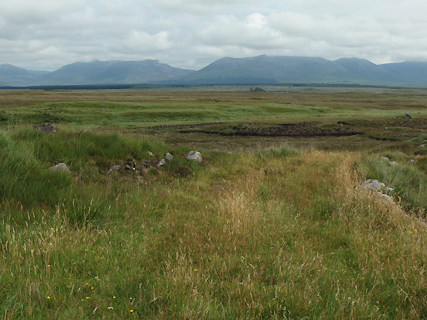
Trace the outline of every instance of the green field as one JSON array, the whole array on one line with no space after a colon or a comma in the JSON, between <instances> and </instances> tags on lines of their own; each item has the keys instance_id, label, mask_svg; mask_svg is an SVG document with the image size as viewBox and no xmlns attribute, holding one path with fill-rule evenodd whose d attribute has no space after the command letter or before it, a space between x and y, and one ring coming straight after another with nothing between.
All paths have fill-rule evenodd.
<instances>
[{"instance_id":1,"label":"green field","mask_svg":"<svg viewBox=\"0 0 427 320\"><path fill-rule=\"evenodd\" d=\"M427 91L419 89L353 88L275 88L269 92L181 90L122 90L62 91L22 90L0 91L0 304L0 319L423 319L427 318L426 248L427 170ZM377 179L393 190L389 195L394 201L386 201L357 187L362 180ZM190 150L200 151L204 159L201 163L186 160L185 155ZM57 126L57 132L46 133L33 127L44 122ZM51 166L64 162L72 172L51 171ZM163 166L157 165L167 152L174 157ZM114 165L120 165L120 169L109 171ZM403 119L407 112L413 119Z\"/></svg>"}]
</instances>

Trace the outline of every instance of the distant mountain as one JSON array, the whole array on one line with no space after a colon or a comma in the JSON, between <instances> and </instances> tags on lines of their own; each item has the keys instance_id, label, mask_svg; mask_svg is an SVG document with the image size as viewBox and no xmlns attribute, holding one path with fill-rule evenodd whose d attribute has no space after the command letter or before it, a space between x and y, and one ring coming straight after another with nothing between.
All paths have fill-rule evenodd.
<instances>
[{"instance_id":1,"label":"distant mountain","mask_svg":"<svg viewBox=\"0 0 427 320\"><path fill-rule=\"evenodd\" d=\"M427 62L406 62L377 65L365 59L351 58L344 58L333 61L318 57L262 56L243 58L224 57L197 71L175 68L154 60L130 61L106 61L76 62L65 66L53 72L39 71L30 71L8 64L0 64L0 85L26 86L49 85L90 85L153 84L236 84L289 83L357 84L368 85L427 85Z\"/></svg>"},{"instance_id":2,"label":"distant mountain","mask_svg":"<svg viewBox=\"0 0 427 320\"><path fill-rule=\"evenodd\" d=\"M29 85L39 80L40 76L37 72L29 71L25 69L14 66L10 64L0 64L0 83L3 85L26 86Z\"/></svg>"},{"instance_id":3,"label":"distant mountain","mask_svg":"<svg viewBox=\"0 0 427 320\"><path fill-rule=\"evenodd\" d=\"M179 80L185 83L204 84L270 83L320 83L343 84L386 85L427 84L427 63L413 63L409 62L401 64L377 65L365 59L349 58L344 58L334 61L330 61L323 58L282 56L272 57L263 55L249 58L232 58L226 57L218 60L198 71L187 75Z\"/></svg>"},{"instance_id":4,"label":"distant mountain","mask_svg":"<svg viewBox=\"0 0 427 320\"><path fill-rule=\"evenodd\" d=\"M171 67L166 64L162 64L155 60L131 61L94 61L90 62L77 62L63 67L42 77L40 84L71 85L102 84L134 84L151 83L160 81L171 80L193 71Z\"/></svg>"},{"instance_id":5,"label":"distant mountain","mask_svg":"<svg viewBox=\"0 0 427 320\"><path fill-rule=\"evenodd\" d=\"M399 78L394 74L385 69L381 65L377 65L369 61L364 59L352 58L344 58L334 61L334 62L342 66L348 73L348 79L354 79L352 80L361 84L382 84L399 83Z\"/></svg>"},{"instance_id":6,"label":"distant mountain","mask_svg":"<svg viewBox=\"0 0 427 320\"><path fill-rule=\"evenodd\" d=\"M402 82L408 84L427 84L427 62L404 62L400 63L395 63L385 64L381 65L382 68L397 78Z\"/></svg>"},{"instance_id":7,"label":"distant mountain","mask_svg":"<svg viewBox=\"0 0 427 320\"><path fill-rule=\"evenodd\" d=\"M284 56L276 57L271 57L263 55L261 56L246 58L234 58L226 57L218 60L198 71L180 78L185 82L196 83L276 83L301 82L316 82L339 81L345 79L346 71L342 66L322 58L308 57L288 57Z\"/></svg>"}]
</instances>

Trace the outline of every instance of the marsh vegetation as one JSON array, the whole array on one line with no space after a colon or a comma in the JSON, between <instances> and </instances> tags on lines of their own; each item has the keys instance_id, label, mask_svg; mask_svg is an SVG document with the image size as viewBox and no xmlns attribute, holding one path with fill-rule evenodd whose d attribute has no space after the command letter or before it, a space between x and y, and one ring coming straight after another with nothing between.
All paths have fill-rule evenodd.
<instances>
[{"instance_id":1,"label":"marsh vegetation","mask_svg":"<svg viewBox=\"0 0 427 320\"><path fill-rule=\"evenodd\" d=\"M0 91L0 195L0 318L8 319L318 319L423 319L427 317L426 251L427 167L424 148L427 137L427 91L403 89L370 91L220 92L116 91ZM377 179L393 189L393 203L381 201L356 187L365 179ZM196 149L204 155L201 164L185 160L185 153ZM34 124L52 123L60 129L48 134L34 129ZM108 171L115 165L122 165L131 160L136 170ZM52 171L51 166L64 162L72 173ZM156 164L168 152L174 158L159 168ZM407 111L414 119L402 119Z\"/></svg>"}]
</instances>

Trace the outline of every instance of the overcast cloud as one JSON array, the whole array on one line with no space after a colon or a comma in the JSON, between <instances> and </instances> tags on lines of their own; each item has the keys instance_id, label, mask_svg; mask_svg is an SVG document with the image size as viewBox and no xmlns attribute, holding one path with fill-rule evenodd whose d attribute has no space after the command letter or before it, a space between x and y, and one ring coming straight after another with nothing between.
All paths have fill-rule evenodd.
<instances>
[{"instance_id":1,"label":"overcast cloud","mask_svg":"<svg viewBox=\"0 0 427 320\"><path fill-rule=\"evenodd\" d=\"M107 60L132 60L155 59L176 67L199 69L224 56L245 57L264 54L273 55L311 56L322 57L332 60L344 57L364 58L376 63L397 62L407 60L427 61L427 20L424 14L427 10L427 3L423 0L351 0L282 0L278 1L232 0L63 0L0 0L0 64L9 63L23 68L39 70L54 70L62 66L76 61Z\"/></svg>"}]
</instances>

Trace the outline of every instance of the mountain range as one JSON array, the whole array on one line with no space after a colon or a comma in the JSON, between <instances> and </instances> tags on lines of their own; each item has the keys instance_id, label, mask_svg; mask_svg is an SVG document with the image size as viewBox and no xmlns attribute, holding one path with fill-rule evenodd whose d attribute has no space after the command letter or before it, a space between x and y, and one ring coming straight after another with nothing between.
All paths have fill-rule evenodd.
<instances>
[{"instance_id":1,"label":"mountain range","mask_svg":"<svg viewBox=\"0 0 427 320\"><path fill-rule=\"evenodd\" d=\"M241 58L224 57L197 71L172 67L154 60L130 61L108 61L76 62L65 66L52 72L27 70L8 64L0 64L0 86L36 86L59 85L109 85L132 84L255 84L270 83L342 84L379 85L427 85L427 62L411 62L393 63L377 65L365 59L351 58L344 58L333 61L316 57L269 56L264 55L255 57Z\"/></svg>"}]
</instances>

